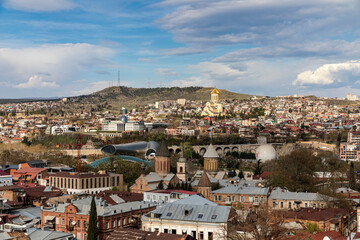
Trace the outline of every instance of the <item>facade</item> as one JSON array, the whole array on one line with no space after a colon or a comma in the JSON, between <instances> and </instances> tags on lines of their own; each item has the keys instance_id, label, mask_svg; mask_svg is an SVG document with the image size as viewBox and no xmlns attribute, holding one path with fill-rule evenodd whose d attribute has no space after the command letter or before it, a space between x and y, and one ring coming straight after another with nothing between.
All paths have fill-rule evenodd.
<instances>
[{"instance_id":1,"label":"facade","mask_svg":"<svg viewBox=\"0 0 360 240\"><path fill-rule=\"evenodd\" d=\"M125 131L125 123L121 121L110 121L108 122L103 122L102 130L105 131L113 131L118 132Z\"/></svg>"},{"instance_id":2,"label":"facade","mask_svg":"<svg viewBox=\"0 0 360 240\"><path fill-rule=\"evenodd\" d=\"M3 198L7 200L7 204L14 206L15 205L22 205L26 203L26 195L23 188L16 185L12 185L8 186L4 186L0 187L0 198Z\"/></svg>"},{"instance_id":3,"label":"facade","mask_svg":"<svg viewBox=\"0 0 360 240\"><path fill-rule=\"evenodd\" d=\"M347 142L351 144L359 144L360 142L360 131L350 131L352 132L348 132L348 135Z\"/></svg>"},{"instance_id":4,"label":"facade","mask_svg":"<svg viewBox=\"0 0 360 240\"><path fill-rule=\"evenodd\" d=\"M229 186L210 192L210 199L214 202L220 205L230 205L235 206L239 209L250 210L257 208L257 207L264 208L267 206L267 202L269 194L269 188L256 187L236 186Z\"/></svg>"},{"instance_id":5,"label":"facade","mask_svg":"<svg viewBox=\"0 0 360 240\"><path fill-rule=\"evenodd\" d=\"M0 175L0 186L11 185L12 185L13 179L12 175Z\"/></svg>"},{"instance_id":6,"label":"facade","mask_svg":"<svg viewBox=\"0 0 360 240\"><path fill-rule=\"evenodd\" d=\"M130 121L125 124L125 131L144 131L146 129L145 126L145 125L143 121Z\"/></svg>"},{"instance_id":7,"label":"facade","mask_svg":"<svg viewBox=\"0 0 360 240\"><path fill-rule=\"evenodd\" d=\"M69 201L69 202L46 208L44 207L41 208L41 227L47 226L51 230L63 232L72 232L76 238L82 240L86 240L87 229L90 211L90 206L92 197L82 199ZM153 204L139 201L123 203L109 206L102 198L95 198L98 220L98 226L99 240L103 240L114 230L118 228L133 226L138 225L142 214L143 215L156 208Z\"/></svg>"},{"instance_id":8,"label":"facade","mask_svg":"<svg viewBox=\"0 0 360 240\"><path fill-rule=\"evenodd\" d=\"M47 174L47 169L45 168L39 168L25 167L27 168L23 168L19 169L13 173L13 176L14 180L22 180L28 182L37 182L41 179L45 177Z\"/></svg>"},{"instance_id":9,"label":"facade","mask_svg":"<svg viewBox=\"0 0 360 240\"><path fill-rule=\"evenodd\" d=\"M341 143L340 146L340 159L346 161L359 161L360 155L360 145L351 144L345 143Z\"/></svg>"},{"instance_id":10,"label":"facade","mask_svg":"<svg viewBox=\"0 0 360 240\"><path fill-rule=\"evenodd\" d=\"M227 224L234 214L234 210L228 206L220 206L197 195L192 195L192 196L170 203L160 206L146 215L142 216L142 230L153 232L179 234L188 234L196 239L211 240L222 240L226 239Z\"/></svg>"},{"instance_id":11,"label":"facade","mask_svg":"<svg viewBox=\"0 0 360 240\"><path fill-rule=\"evenodd\" d=\"M327 201L331 200L331 198L325 196L318 193L300 192L291 192L281 189L274 189L271 193L269 197L268 206L275 210L293 209L308 208L323 208L327 207Z\"/></svg>"},{"instance_id":12,"label":"facade","mask_svg":"<svg viewBox=\"0 0 360 240\"><path fill-rule=\"evenodd\" d=\"M67 192L69 194L74 194L82 192L86 192L91 194L95 194L102 191L107 190L113 187L118 187L122 189L124 187L123 178L122 174L107 173L104 171L99 171L98 173L94 173L88 172L89 173L66 172L60 172L50 175L49 176L49 185L60 189Z\"/></svg>"},{"instance_id":13,"label":"facade","mask_svg":"<svg viewBox=\"0 0 360 240\"><path fill-rule=\"evenodd\" d=\"M214 176L218 170L218 162L219 156L214 147L212 144L210 144L205 153L203 157L204 157L204 170L210 173L210 175Z\"/></svg>"},{"instance_id":14,"label":"facade","mask_svg":"<svg viewBox=\"0 0 360 240\"><path fill-rule=\"evenodd\" d=\"M158 189L160 190L155 190L147 192L144 192L144 201L148 202L163 203L170 203L187 197L198 193L194 192L182 190L164 189L161 189L163 190Z\"/></svg>"}]
</instances>

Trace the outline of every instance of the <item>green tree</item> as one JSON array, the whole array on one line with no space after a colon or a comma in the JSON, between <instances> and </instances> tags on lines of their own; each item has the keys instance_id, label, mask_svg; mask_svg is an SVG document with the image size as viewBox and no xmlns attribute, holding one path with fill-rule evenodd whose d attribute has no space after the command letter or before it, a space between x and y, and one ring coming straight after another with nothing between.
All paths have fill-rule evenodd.
<instances>
[{"instance_id":1,"label":"green tree","mask_svg":"<svg viewBox=\"0 0 360 240\"><path fill-rule=\"evenodd\" d=\"M354 170L354 163L352 162L350 163L349 174L349 186L351 189L355 189L356 185L356 182Z\"/></svg>"},{"instance_id":2,"label":"green tree","mask_svg":"<svg viewBox=\"0 0 360 240\"><path fill-rule=\"evenodd\" d=\"M97 214L95 201L95 197L93 196L91 203L90 214L89 219L89 223L87 233L87 239L90 240L97 240L98 236L97 218Z\"/></svg>"},{"instance_id":3,"label":"green tree","mask_svg":"<svg viewBox=\"0 0 360 240\"><path fill-rule=\"evenodd\" d=\"M242 169L239 171L238 177L241 179L245 178L244 177L244 175Z\"/></svg>"},{"instance_id":4,"label":"green tree","mask_svg":"<svg viewBox=\"0 0 360 240\"><path fill-rule=\"evenodd\" d=\"M164 189L164 187L163 180L161 180L158 185L157 188L158 189Z\"/></svg>"},{"instance_id":5,"label":"green tree","mask_svg":"<svg viewBox=\"0 0 360 240\"><path fill-rule=\"evenodd\" d=\"M174 187L172 183L170 181L167 187L167 189L174 189Z\"/></svg>"},{"instance_id":6,"label":"green tree","mask_svg":"<svg viewBox=\"0 0 360 240\"><path fill-rule=\"evenodd\" d=\"M286 155L281 157L277 160L268 163L272 165L272 173L267 181L267 185L273 187L277 187L286 188L290 191L315 191L316 180L315 171L321 171L322 162L321 164L321 158L317 156L314 156L313 152L309 149L305 149L301 148L293 151Z\"/></svg>"},{"instance_id":7,"label":"green tree","mask_svg":"<svg viewBox=\"0 0 360 240\"><path fill-rule=\"evenodd\" d=\"M263 173L261 160L259 159L256 163L255 168L254 166L253 171L254 175L261 175Z\"/></svg>"}]
</instances>

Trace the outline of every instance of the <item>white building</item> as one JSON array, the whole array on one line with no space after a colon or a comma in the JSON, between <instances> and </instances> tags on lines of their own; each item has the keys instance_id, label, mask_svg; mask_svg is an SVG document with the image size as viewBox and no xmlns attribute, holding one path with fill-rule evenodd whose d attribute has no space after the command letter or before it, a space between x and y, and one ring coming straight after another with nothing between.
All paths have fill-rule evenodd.
<instances>
[{"instance_id":1,"label":"white building","mask_svg":"<svg viewBox=\"0 0 360 240\"><path fill-rule=\"evenodd\" d=\"M0 177L0 186L12 185L12 181L13 181L12 175L3 175L1 176Z\"/></svg>"},{"instance_id":2,"label":"white building","mask_svg":"<svg viewBox=\"0 0 360 240\"><path fill-rule=\"evenodd\" d=\"M197 239L210 240L225 240L226 236L227 224L230 219L231 213L234 210L229 206L220 206L197 195L193 195L174 202L159 206L154 210L147 214L142 216L142 230L153 232L157 231L162 233L183 234L188 234Z\"/></svg>"},{"instance_id":3,"label":"white building","mask_svg":"<svg viewBox=\"0 0 360 240\"><path fill-rule=\"evenodd\" d=\"M189 196L198 194L199 193L189 191L179 190L166 189L160 190L159 188L158 190L148 191L149 192L144 192L144 201L148 202L163 203L171 203L184 198L189 197Z\"/></svg>"},{"instance_id":4,"label":"white building","mask_svg":"<svg viewBox=\"0 0 360 240\"><path fill-rule=\"evenodd\" d=\"M109 122L103 122L102 130L105 131L117 131L115 132L125 131L125 123L121 121L111 121Z\"/></svg>"},{"instance_id":5,"label":"white building","mask_svg":"<svg viewBox=\"0 0 360 240\"><path fill-rule=\"evenodd\" d=\"M125 131L144 131L145 129L145 125L143 121L130 121L125 124Z\"/></svg>"}]
</instances>

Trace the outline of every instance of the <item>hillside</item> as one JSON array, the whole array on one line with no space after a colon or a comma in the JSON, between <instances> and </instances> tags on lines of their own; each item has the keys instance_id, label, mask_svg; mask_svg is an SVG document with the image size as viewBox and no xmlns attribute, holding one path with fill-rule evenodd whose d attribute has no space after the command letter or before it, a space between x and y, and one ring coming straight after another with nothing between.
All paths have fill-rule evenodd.
<instances>
[{"instance_id":1,"label":"hillside","mask_svg":"<svg viewBox=\"0 0 360 240\"><path fill-rule=\"evenodd\" d=\"M137 107L158 101L169 100L175 100L180 98L184 98L188 100L199 100L206 101L210 100L210 93L213 88L191 87L182 88L178 87L164 88L131 88L123 86L118 87L110 87L94 93L92 94L80 96L73 99L74 101L84 105L91 104L101 104L106 102L112 106L111 109L119 109L122 107ZM221 89L219 90L221 99L246 99L250 97L250 95L236 93Z\"/></svg>"}]
</instances>

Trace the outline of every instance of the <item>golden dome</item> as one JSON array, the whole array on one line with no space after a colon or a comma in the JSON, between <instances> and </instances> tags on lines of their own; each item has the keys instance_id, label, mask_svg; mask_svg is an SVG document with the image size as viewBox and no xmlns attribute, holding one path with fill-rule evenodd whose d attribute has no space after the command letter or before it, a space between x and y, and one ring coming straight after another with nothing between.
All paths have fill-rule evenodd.
<instances>
[{"instance_id":1,"label":"golden dome","mask_svg":"<svg viewBox=\"0 0 360 240\"><path fill-rule=\"evenodd\" d=\"M211 93L212 94L219 94L219 90L218 92L217 88L214 88Z\"/></svg>"}]
</instances>

